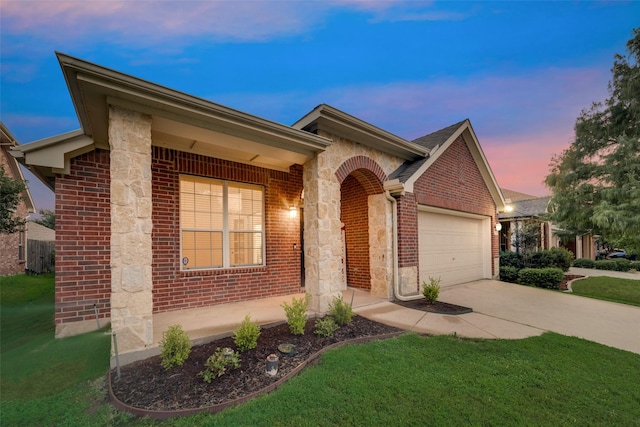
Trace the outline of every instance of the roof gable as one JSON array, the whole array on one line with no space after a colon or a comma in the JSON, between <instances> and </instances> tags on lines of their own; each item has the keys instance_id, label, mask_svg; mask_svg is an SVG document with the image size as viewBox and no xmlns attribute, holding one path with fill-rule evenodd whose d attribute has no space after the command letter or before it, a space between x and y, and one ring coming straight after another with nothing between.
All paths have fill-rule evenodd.
<instances>
[{"instance_id":1,"label":"roof gable","mask_svg":"<svg viewBox=\"0 0 640 427\"><path fill-rule=\"evenodd\" d=\"M412 141L430 149L429 156L424 159L406 162L389 176L391 182L386 187L396 189L401 186L404 191L414 192L413 185L426 171L453 143L461 135L470 151L486 185L496 205L498 210L504 210L505 201L491 169L469 120L468 118L462 121Z\"/></svg>"}]
</instances>

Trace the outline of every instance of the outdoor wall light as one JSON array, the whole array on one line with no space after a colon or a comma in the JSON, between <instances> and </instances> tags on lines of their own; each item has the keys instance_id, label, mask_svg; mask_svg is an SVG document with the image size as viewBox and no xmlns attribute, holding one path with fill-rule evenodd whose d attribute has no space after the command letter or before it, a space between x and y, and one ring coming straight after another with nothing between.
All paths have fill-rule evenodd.
<instances>
[{"instance_id":1,"label":"outdoor wall light","mask_svg":"<svg viewBox=\"0 0 640 427\"><path fill-rule=\"evenodd\" d=\"M500 230L501 232L502 227L501 222L500 224L499 222L495 224L495 230L499 232Z\"/></svg>"},{"instance_id":2,"label":"outdoor wall light","mask_svg":"<svg viewBox=\"0 0 640 427\"><path fill-rule=\"evenodd\" d=\"M289 209L289 217L292 218L296 218L297 216L297 208L295 206L291 206Z\"/></svg>"}]
</instances>

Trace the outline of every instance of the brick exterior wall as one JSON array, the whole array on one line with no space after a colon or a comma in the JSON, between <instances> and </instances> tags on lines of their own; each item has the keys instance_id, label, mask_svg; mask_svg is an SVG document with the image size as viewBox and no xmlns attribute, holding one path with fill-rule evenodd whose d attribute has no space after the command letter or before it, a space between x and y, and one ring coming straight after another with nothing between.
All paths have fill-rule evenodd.
<instances>
[{"instance_id":1,"label":"brick exterior wall","mask_svg":"<svg viewBox=\"0 0 640 427\"><path fill-rule=\"evenodd\" d=\"M0 233L0 276L15 275L13 274L24 273L25 269L26 239L26 234L19 231L10 234ZM9 154L2 148L0 151L0 167L4 168L5 174L13 179L20 179L20 176L14 176L12 170L9 166L9 162L15 162L15 159L8 158ZM27 205L21 201L16 207L15 215L24 219L28 213ZM19 260L19 246L21 237L23 246L23 257Z\"/></svg>"},{"instance_id":2,"label":"brick exterior wall","mask_svg":"<svg viewBox=\"0 0 640 427\"><path fill-rule=\"evenodd\" d=\"M498 236L493 232L497 216L495 203L488 189L462 136L460 136L427 170L414 184L414 194L408 194L398 199L398 217L400 237L398 251L400 255L399 266L413 266L418 265L418 246L417 213L416 208L418 204L477 214L491 217L492 255L492 272L494 258L498 257L499 249Z\"/></svg>"},{"instance_id":3,"label":"brick exterior wall","mask_svg":"<svg viewBox=\"0 0 640 427\"><path fill-rule=\"evenodd\" d=\"M95 320L94 303L101 319L110 317L111 274L110 267L110 196L109 151L96 150L71 160L70 175L56 175L56 266L55 319L56 325L69 322Z\"/></svg>"},{"instance_id":4,"label":"brick exterior wall","mask_svg":"<svg viewBox=\"0 0 640 427\"><path fill-rule=\"evenodd\" d=\"M152 236L153 254L153 294L154 312L160 312L220 304L299 292L301 284L300 276L300 218L289 218L289 206L298 206L302 188L302 167L296 165L287 173L157 147L153 147L152 173L153 177L153 231ZM266 266L195 271L180 271L179 178L181 173L261 185L265 188Z\"/></svg>"},{"instance_id":5,"label":"brick exterior wall","mask_svg":"<svg viewBox=\"0 0 640 427\"><path fill-rule=\"evenodd\" d=\"M346 250L347 254L346 261L347 285L355 288L370 289L371 285L370 263L369 258L368 201L368 195L362 185L353 175L349 175L341 184L341 219L345 226Z\"/></svg>"}]
</instances>

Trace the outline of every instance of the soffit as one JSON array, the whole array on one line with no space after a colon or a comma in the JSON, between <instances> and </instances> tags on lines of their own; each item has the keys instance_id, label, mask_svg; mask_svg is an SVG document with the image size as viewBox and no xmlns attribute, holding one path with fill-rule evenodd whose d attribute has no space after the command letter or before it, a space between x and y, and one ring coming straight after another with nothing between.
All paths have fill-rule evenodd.
<instances>
[{"instance_id":1,"label":"soffit","mask_svg":"<svg viewBox=\"0 0 640 427\"><path fill-rule=\"evenodd\" d=\"M316 153L325 149L331 143L328 139L235 110L186 94L74 58L61 54L57 54L84 133L92 138L96 147L108 149L108 105L115 105L152 115L152 140L155 145L247 163L283 170L296 163L301 164L314 157Z\"/></svg>"}]
</instances>

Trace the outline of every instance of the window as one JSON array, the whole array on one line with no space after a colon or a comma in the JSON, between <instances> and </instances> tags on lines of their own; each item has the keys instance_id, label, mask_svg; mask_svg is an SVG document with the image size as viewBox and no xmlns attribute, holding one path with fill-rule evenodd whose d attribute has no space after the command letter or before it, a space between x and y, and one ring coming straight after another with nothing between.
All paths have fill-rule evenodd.
<instances>
[{"instance_id":1,"label":"window","mask_svg":"<svg viewBox=\"0 0 640 427\"><path fill-rule=\"evenodd\" d=\"M24 251L24 244L25 232L23 227L19 232L18 251L18 259L19 261L23 261L25 260Z\"/></svg>"},{"instance_id":2,"label":"window","mask_svg":"<svg viewBox=\"0 0 640 427\"><path fill-rule=\"evenodd\" d=\"M263 188L259 186L200 177L180 175L181 264L183 270L221 268L262 265L264 256L264 203Z\"/></svg>"}]
</instances>

